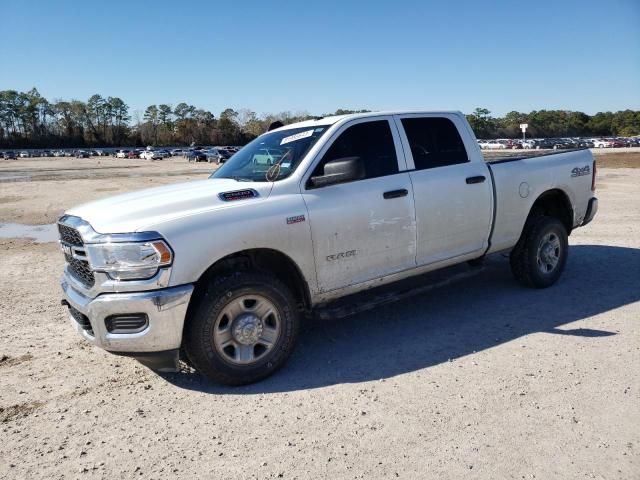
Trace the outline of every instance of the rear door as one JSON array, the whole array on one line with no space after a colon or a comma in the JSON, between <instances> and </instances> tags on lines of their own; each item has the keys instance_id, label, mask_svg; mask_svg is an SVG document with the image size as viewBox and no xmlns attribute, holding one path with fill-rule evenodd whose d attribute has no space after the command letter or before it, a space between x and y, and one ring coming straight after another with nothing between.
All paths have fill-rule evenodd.
<instances>
[{"instance_id":1,"label":"rear door","mask_svg":"<svg viewBox=\"0 0 640 480\"><path fill-rule=\"evenodd\" d=\"M397 131L392 116L383 116L355 120L344 125L336 132L321 151L315 164L305 176L302 193L307 206L312 236L318 284L321 291L328 291L360 283L392 273L415 267L416 237L412 185L406 167ZM365 171L364 179L328 186L314 187L307 181L310 177L323 175L325 162L354 155L363 159Z\"/></svg>"},{"instance_id":2,"label":"rear door","mask_svg":"<svg viewBox=\"0 0 640 480\"><path fill-rule=\"evenodd\" d=\"M466 145L459 132L466 132L466 125L463 120L454 114L446 115L409 114L394 116L400 134L413 187L417 227L417 265L424 265L471 253L482 254L487 247L492 216L493 196L488 168L482 158L470 159L468 153L476 151L471 145ZM473 139L469 135L464 135L470 143Z\"/></svg>"}]
</instances>

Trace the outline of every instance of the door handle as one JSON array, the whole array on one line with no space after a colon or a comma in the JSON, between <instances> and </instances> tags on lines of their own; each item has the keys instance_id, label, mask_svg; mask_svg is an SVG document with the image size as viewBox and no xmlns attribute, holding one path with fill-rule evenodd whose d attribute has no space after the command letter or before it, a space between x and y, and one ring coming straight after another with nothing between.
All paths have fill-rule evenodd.
<instances>
[{"instance_id":1,"label":"door handle","mask_svg":"<svg viewBox=\"0 0 640 480\"><path fill-rule=\"evenodd\" d=\"M383 193L384 200L385 199L389 199L401 197L405 196L408 194L408 190L404 189L397 189L399 190L394 190L386 192Z\"/></svg>"},{"instance_id":2,"label":"door handle","mask_svg":"<svg viewBox=\"0 0 640 480\"><path fill-rule=\"evenodd\" d=\"M466 178L466 183L469 184L483 183L486 179L486 177L481 175L479 176L475 176Z\"/></svg>"}]
</instances>

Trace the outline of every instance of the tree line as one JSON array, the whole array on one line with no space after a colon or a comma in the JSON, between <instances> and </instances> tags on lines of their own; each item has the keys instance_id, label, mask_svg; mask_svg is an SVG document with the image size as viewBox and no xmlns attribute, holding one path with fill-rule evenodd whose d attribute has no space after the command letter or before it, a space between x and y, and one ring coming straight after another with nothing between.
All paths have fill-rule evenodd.
<instances>
[{"instance_id":1,"label":"tree line","mask_svg":"<svg viewBox=\"0 0 640 480\"><path fill-rule=\"evenodd\" d=\"M174 106L166 104L148 106L143 113L131 113L130 108L121 98L94 94L86 100L47 100L34 88L27 92L12 90L0 91L0 148L63 148L101 146L158 146L199 144L204 145L242 145L266 131L272 122L277 121L287 124L315 117L306 112L285 112L259 115L248 109L234 110L228 107L216 117L211 111L181 102ZM640 134L640 111L600 112L592 116L579 112L560 110L543 110L526 113L512 111L501 117L493 117L488 109L478 108L467 117L478 138L512 138L520 136L520 123L529 123L527 135L531 137L604 136L627 136ZM338 109L333 115L368 111Z\"/></svg>"},{"instance_id":2,"label":"tree line","mask_svg":"<svg viewBox=\"0 0 640 480\"><path fill-rule=\"evenodd\" d=\"M493 117L488 109L476 108L467 118L478 138L488 139L493 138L516 138L522 135L520 125L524 123L528 124L527 137L536 138L581 137L620 136L629 136L640 135L640 111L627 110L614 112L599 112L591 116L582 112L563 110L540 110L527 113L512 111L501 117Z\"/></svg>"}]
</instances>

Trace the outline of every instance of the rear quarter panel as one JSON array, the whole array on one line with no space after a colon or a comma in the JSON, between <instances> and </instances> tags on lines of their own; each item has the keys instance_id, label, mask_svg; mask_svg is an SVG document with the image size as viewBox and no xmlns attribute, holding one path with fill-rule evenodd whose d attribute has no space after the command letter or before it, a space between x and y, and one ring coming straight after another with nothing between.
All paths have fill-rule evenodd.
<instances>
[{"instance_id":1,"label":"rear quarter panel","mask_svg":"<svg viewBox=\"0 0 640 480\"><path fill-rule=\"evenodd\" d=\"M573 227L579 226L584 218L589 200L593 195L591 189L593 162L593 156L589 150L574 151L524 159L510 162L490 164L496 191L496 218L489 253L511 248L517 243L534 202L545 192L556 189L565 193L571 204L573 211ZM574 176L574 168L583 168L589 166L589 174Z\"/></svg>"}]
</instances>

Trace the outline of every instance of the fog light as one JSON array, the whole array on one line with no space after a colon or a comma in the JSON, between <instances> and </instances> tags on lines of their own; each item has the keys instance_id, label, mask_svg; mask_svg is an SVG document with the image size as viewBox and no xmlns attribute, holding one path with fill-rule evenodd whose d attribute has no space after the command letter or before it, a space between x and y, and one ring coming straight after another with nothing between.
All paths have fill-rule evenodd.
<instances>
[{"instance_id":1,"label":"fog light","mask_svg":"<svg viewBox=\"0 0 640 480\"><path fill-rule=\"evenodd\" d=\"M146 329L149 324L148 317L145 313L135 313L133 314L129 314L111 315L105 319L105 325L108 332L116 334L127 334L138 333Z\"/></svg>"}]
</instances>

